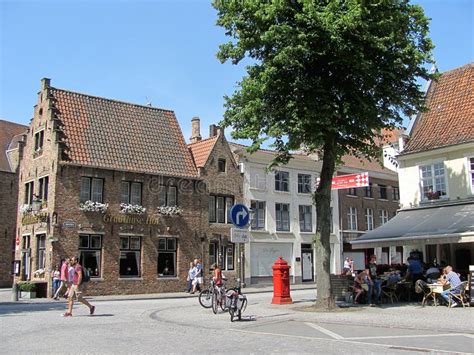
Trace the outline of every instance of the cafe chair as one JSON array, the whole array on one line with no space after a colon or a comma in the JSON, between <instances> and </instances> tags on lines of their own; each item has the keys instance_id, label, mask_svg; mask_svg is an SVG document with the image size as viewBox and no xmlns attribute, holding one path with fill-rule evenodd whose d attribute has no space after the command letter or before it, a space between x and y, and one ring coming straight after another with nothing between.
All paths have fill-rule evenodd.
<instances>
[{"instance_id":1,"label":"cafe chair","mask_svg":"<svg viewBox=\"0 0 474 355\"><path fill-rule=\"evenodd\" d=\"M428 287L426 282L422 280L417 280L415 284L415 292L418 294L423 294L422 305L423 307L427 301L432 297L432 293L430 288Z\"/></svg>"},{"instance_id":2,"label":"cafe chair","mask_svg":"<svg viewBox=\"0 0 474 355\"><path fill-rule=\"evenodd\" d=\"M395 299L396 302L398 302L398 297L396 293L397 289L397 285L396 283L392 283L390 284L386 284L382 285L382 297L388 299L393 305Z\"/></svg>"},{"instance_id":3,"label":"cafe chair","mask_svg":"<svg viewBox=\"0 0 474 355\"><path fill-rule=\"evenodd\" d=\"M452 292L449 292L448 297L449 295L449 305L448 305L451 309L451 305L454 303L462 304L463 308L466 307L464 306L470 307L470 303L466 291L468 287L468 281L463 281L460 285L458 289Z\"/></svg>"}]
</instances>

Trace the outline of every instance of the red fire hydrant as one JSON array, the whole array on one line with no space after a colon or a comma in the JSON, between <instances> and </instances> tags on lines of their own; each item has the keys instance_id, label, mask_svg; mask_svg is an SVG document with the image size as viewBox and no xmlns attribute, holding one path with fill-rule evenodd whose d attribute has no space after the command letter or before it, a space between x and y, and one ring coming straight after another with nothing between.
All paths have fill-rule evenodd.
<instances>
[{"instance_id":1,"label":"red fire hydrant","mask_svg":"<svg viewBox=\"0 0 474 355\"><path fill-rule=\"evenodd\" d=\"M286 261L280 256L277 260L272 267L273 271L273 277L274 293L272 301L272 304L291 304L292 300L290 294L290 280L289 273L290 267Z\"/></svg>"}]
</instances>

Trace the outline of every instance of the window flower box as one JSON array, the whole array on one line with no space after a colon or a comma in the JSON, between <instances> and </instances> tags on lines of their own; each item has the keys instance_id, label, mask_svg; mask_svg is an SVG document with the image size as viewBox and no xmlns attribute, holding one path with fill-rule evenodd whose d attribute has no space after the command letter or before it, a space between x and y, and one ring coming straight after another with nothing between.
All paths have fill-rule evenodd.
<instances>
[{"instance_id":1,"label":"window flower box","mask_svg":"<svg viewBox=\"0 0 474 355\"><path fill-rule=\"evenodd\" d=\"M440 196L439 192L427 192L426 195L427 199L430 200L437 200L441 197Z\"/></svg>"},{"instance_id":2,"label":"window flower box","mask_svg":"<svg viewBox=\"0 0 474 355\"><path fill-rule=\"evenodd\" d=\"M104 213L106 212L108 208L108 204L106 203L94 202L90 200L80 204L80 210L84 212L97 212Z\"/></svg>"},{"instance_id":3,"label":"window flower box","mask_svg":"<svg viewBox=\"0 0 474 355\"><path fill-rule=\"evenodd\" d=\"M24 204L20 206L20 212L25 215L26 214L31 213L32 211L32 206L28 204Z\"/></svg>"},{"instance_id":4,"label":"window flower box","mask_svg":"<svg viewBox=\"0 0 474 355\"><path fill-rule=\"evenodd\" d=\"M146 208L140 205L135 205L131 204L121 203L120 206L120 212L126 214L138 214L140 215L145 213L146 209Z\"/></svg>"},{"instance_id":5,"label":"window flower box","mask_svg":"<svg viewBox=\"0 0 474 355\"><path fill-rule=\"evenodd\" d=\"M157 207L157 212L162 215L166 216L181 215L183 211L183 210L181 207L177 206L161 206Z\"/></svg>"}]
</instances>

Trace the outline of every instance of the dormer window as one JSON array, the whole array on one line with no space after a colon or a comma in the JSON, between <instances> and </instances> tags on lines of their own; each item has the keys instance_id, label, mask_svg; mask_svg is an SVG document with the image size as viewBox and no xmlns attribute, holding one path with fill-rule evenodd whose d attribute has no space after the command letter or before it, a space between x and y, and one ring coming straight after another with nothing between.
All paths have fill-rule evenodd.
<instances>
[{"instance_id":1,"label":"dormer window","mask_svg":"<svg viewBox=\"0 0 474 355\"><path fill-rule=\"evenodd\" d=\"M226 160L224 159L218 159L218 172L224 172L225 174L226 170Z\"/></svg>"},{"instance_id":2,"label":"dormer window","mask_svg":"<svg viewBox=\"0 0 474 355\"><path fill-rule=\"evenodd\" d=\"M38 131L40 132L35 133L35 141L34 152L35 154L39 154L41 153L43 149L44 137L44 130Z\"/></svg>"}]
</instances>

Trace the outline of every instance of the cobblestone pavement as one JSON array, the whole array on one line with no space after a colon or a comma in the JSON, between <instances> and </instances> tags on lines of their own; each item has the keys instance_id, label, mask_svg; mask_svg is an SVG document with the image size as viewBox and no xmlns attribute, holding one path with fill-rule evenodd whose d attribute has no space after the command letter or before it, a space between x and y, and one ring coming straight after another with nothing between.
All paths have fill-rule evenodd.
<instances>
[{"instance_id":1,"label":"cobblestone pavement","mask_svg":"<svg viewBox=\"0 0 474 355\"><path fill-rule=\"evenodd\" d=\"M9 290L0 290L0 351L5 354L32 353L76 354L81 353L107 354L150 353L306 353L355 354L398 353L474 353L474 309L435 307L422 307L417 304L399 304L374 308L362 307L343 309L336 312L310 312L304 310L314 302L315 290L292 290L293 305L271 305L272 293L248 293L249 304L242 321L231 323L229 313L220 312L215 316L211 310L202 308L195 298L183 294L94 297L90 301L97 306L96 316L89 316L86 306L76 305L73 318L61 318L65 308L65 301L57 302L43 299L17 302L6 302L11 294Z\"/></svg>"}]
</instances>

